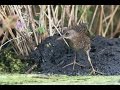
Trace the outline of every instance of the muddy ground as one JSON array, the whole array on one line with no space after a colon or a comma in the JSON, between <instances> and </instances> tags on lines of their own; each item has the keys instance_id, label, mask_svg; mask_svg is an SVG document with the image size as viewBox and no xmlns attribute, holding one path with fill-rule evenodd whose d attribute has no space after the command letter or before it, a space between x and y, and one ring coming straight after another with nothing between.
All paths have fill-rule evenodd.
<instances>
[{"instance_id":1,"label":"muddy ground","mask_svg":"<svg viewBox=\"0 0 120 90\"><path fill-rule=\"evenodd\" d=\"M33 59L38 63L42 63L41 64L41 65L39 64L38 67L39 68L38 72L46 74L50 73L53 74L58 74L75 75L89 75L89 74L91 71L91 67L88 61L86 53L81 50L78 52L77 57L77 62L85 66L86 67L81 67L77 65L76 64L74 71L73 69L73 65L71 65L67 67L63 68L66 65L72 62L73 62L74 56L74 51L65 44L63 40L56 40L59 36L60 35L55 35L51 37L49 37L41 43L35 51L34 50L30 56ZM100 36L96 36L92 38L91 39L91 48L90 55L93 65L96 70L101 72L105 74L103 75L120 75L120 38L108 39Z\"/></svg>"}]
</instances>

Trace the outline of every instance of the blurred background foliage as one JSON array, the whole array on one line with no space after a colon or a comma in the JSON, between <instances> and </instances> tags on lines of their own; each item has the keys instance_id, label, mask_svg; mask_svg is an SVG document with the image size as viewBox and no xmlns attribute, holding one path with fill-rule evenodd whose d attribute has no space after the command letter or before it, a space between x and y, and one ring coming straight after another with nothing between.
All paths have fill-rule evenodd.
<instances>
[{"instance_id":1,"label":"blurred background foliage","mask_svg":"<svg viewBox=\"0 0 120 90\"><path fill-rule=\"evenodd\" d=\"M110 38L114 38L114 37L118 38L120 34L120 9L119 5L0 5L0 53L1 51L0 58L0 71L11 72L24 72L26 64L24 60L23 62L17 57L19 56L24 57L29 55L29 53L36 49L37 45L41 43L41 41L50 36L52 36L56 33L60 33L62 30L62 28L72 26L75 24L79 24L82 21L88 23L88 30L91 36L99 35L105 37ZM11 47L6 44L10 44L12 47L12 49L5 49Z\"/></svg>"}]
</instances>

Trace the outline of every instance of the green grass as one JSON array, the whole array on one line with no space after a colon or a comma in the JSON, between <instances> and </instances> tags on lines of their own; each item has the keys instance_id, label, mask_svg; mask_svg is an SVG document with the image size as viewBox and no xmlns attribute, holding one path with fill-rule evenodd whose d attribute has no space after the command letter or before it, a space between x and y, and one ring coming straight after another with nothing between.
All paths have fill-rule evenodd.
<instances>
[{"instance_id":1,"label":"green grass","mask_svg":"<svg viewBox=\"0 0 120 90\"><path fill-rule=\"evenodd\" d=\"M49 76L38 74L27 74L29 75L25 74L0 74L0 85L92 85L90 84L95 85L120 85L120 76L74 76L58 75L49 75Z\"/></svg>"}]
</instances>

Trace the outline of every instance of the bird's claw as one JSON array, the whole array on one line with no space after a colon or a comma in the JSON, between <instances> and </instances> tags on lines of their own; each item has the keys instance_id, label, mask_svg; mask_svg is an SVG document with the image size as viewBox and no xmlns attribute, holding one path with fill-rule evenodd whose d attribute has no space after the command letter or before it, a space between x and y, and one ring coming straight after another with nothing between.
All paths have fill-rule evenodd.
<instances>
[{"instance_id":1,"label":"bird's claw","mask_svg":"<svg viewBox=\"0 0 120 90\"><path fill-rule=\"evenodd\" d=\"M94 70L92 70L89 75L96 75L96 73L103 75L104 73Z\"/></svg>"}]
</instances>

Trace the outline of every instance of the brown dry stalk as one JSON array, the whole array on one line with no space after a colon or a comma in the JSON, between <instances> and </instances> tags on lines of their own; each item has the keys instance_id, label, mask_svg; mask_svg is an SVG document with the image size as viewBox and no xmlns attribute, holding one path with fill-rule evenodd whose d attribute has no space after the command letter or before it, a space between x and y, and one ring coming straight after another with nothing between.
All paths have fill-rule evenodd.
<instances>
[{"instance_id":1,"label":"brown dry stalk","mask_svg":"<svg viewBox=\"0 0 120 90\"><path fill-rule=\"evenodd\" d=\"M24 25L24 26L22 29L18 30L16 30L17 34L17 36L15 37L13 33L12 32L12 28L10 28L17 25L10 26L7 24L11 21L7 22L5 22L5 28L7 25L7 29L4 29L7 31L2 31L4 30L0 28L0 36L5 34L5 35L11 35L12 39L21 36L22 37L11 41L11 43L13 46L15 50L16 54L21 54L21 53L26 55L30 52L43 40L47 37L49 36L53 36L56 32L57 31L61 36L59 28L61 29L61 27L64 28L64 26L71 26L77 23L78 25L81 20L85 21L89 23L89 31L92 36L93 34L93 33L101 35L105 37L115 37L113 36L117 34L116 33L120 32L120 22L115 20L119 20L119 17L116 15L119 14L119 5L108 5L110 6L104 5L40 5L36 6L28 5L1 5L0 8L0 19L5 20L7 20L9 15L11 15L11 11L12 12L14 16L14 14L18 15L20 20ZM44 34L38 34L37 29L37 28L41 27L45 29L45 30ZM3 41L3 45L6 41L7 38L9 40L10 39L6 36L2 39ZM89 9L93 14L93 16L89 15ZM36 18L35 16L37 16L37 20Z\"/></svg>"},{"instance_id":2,"label":"brown dry stalk","mask_svg":"<svg viewBox=\"0 0 120 90\"><path fill-rule=\"evenodd\" d=\"M99 30L97 31L99 31L98 35L101 35L102 34L103 26L102 27L103 21L103 8L104 10L103 5L101 5L101 8L100 17Z\"/></svg>"},{"instance_id":3,"label":"brown dry stalk","mask_svg":"<svg viewBox=\"0 0 120 90\"><path fill-rule=\"evenodd\" d=\"M102 36L105 37L108 31L110 25L113 19L115 14L117 11L119 7L119 6L118 4L112 13L111 12L111 17L109 21L105 30Z\"/></svg>"},{"instance_id":4,"label":"brown dry stalk","mask_svg":"<svg viewBox=\"0 0 120 90\"><path fill-rule=\"evenodd\" d=\"M89 30L90 34L93 35L92 31L91 31L93 23L95 19L96 14L98 9L98 5L97 4L92 18L92 19L90 23Z\"/></svg>"}]
</instances>

